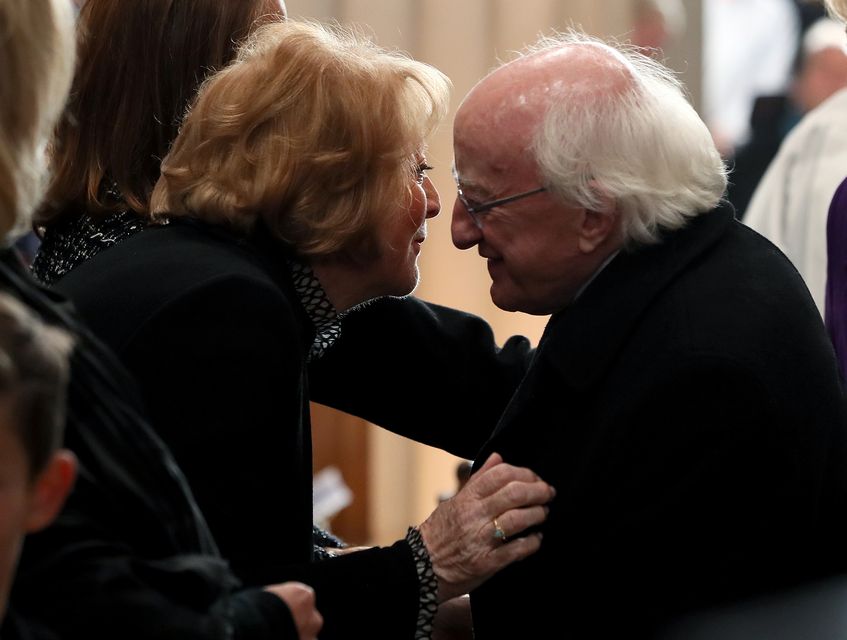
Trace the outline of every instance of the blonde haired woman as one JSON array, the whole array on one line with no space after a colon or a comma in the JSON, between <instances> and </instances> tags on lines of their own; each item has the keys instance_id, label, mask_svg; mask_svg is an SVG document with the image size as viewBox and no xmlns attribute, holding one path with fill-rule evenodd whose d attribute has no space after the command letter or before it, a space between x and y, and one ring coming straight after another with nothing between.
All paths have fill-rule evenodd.
<instances>
[{"instance_id":1,"label":"blonde haired woman","mask_svg":"<svg viewBox=\"0 0 847 640\"><path fill-rule=\"evenodd\" d=\"M439 71L347 31L290 21L260 28L232 64L205 82L163 167L151 204L154 215L167 224L145 230L86 261L59 281L56 288L70 297L97 332L112 345L139 380L155 425L185 472L224 555L247 585L300 576L314 586L325 624L321 637L428 638L437 604L469 591L502 567L539 549L538 533L504 542L493 535L500 525L512 535L543 521L553 490L529 470L503 464L496 454L456 497L440 505L427 521L390 547L372 549L314 563L312 555L312 479L307 360L320 357L338 334L338 315L376 296L409 294L418 282L417 258L426 237L426 222L440 211L438 195L426 174L425 141L447 111L449 83Z\"/></svg>"}]
</instances>

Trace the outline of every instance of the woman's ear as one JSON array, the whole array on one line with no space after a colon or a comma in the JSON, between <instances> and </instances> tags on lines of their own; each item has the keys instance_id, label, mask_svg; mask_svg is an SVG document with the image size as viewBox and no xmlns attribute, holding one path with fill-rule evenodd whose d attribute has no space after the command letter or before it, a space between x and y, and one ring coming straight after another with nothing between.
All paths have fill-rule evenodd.
<instances>
[{"instance_id":1,"label":"woman's ear","mask_svg":"<svg viewBox=\"0 0 847 640\"><path fill-rule=\"evenodd\" d=\"M31 533L44 528L51 524L59 514L75 482L77 471L77 460L73 453L68 450L62 449L53 454L45 467L36 477L33 482L30 507L25 524L27 533Z\"/></svg>"}]
</instances>

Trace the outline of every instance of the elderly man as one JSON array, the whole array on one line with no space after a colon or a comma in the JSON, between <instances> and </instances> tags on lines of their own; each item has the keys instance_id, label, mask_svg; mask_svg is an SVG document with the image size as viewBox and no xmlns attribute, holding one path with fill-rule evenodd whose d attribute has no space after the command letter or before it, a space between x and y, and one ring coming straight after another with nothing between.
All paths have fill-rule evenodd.
<instances>
[{"instance_id":1,"label":"elderly man","mask_svg":"<svg viewBox=\"0 0 847 640\"><path fill-rule=\"evenodd\" d=\"M541 44L487 76L467 95L455 119L455 172L459 191L452 218L453 242L461 249L475 248L487 262L493 302L505 310L552 315L537 349L518 336L498 347L483 320L413 298L381 300L347 316L340 341L312 370L312 398L478 462L495 449L513 464L530 466L557 489L538 554L503 571L471 596L476 638L649 638L668 622L690 611L800 583L843 567L844 404L833 352L810 295L790 263L768 241L735 221L731 208L720 203L727 175L712 139L671 75L655 61L573 34ZM509 536L511 522L501 518L491 523L492 546Z\"/></svg>"}]
</instances>

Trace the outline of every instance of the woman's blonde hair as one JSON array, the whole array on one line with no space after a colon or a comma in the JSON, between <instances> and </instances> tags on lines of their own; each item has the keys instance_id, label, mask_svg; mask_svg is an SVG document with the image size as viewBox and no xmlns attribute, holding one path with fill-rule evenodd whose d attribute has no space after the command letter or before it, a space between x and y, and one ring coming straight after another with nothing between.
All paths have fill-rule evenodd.
<instances>
[{"instance_id":1,"label":"woman's blonde hair","mask_svg":"<svg viewBox=\"0 0 847 640\"><path fill-rule=\"evenodd\" d=\"M73 16L69 0L0 0L0 67L3 76L0 85L0 236L5 241L11 241L15 233L25 231L46 185L46 147L52 130L64 106L73 73L74 57Z\"/></svg>"},{"instance_id":2,"label":"woman's blonde hair","mask_svg":"<svg viewBox=\"0 0 847 640\"><path fill-rule=\"evenodd\" d=\"M290 22L263 26L251 37L232 64L205 82L169 155L165 158L151 204L154 215L191 216L248 232L260 218L277 237L292 245L302 255L373 252L372 231L392 211L408 202L417 166L416 153L447 112L450 84L440 71L397 52L384 50L353 30L310 22Z\"/></svg>"}]
</instances>

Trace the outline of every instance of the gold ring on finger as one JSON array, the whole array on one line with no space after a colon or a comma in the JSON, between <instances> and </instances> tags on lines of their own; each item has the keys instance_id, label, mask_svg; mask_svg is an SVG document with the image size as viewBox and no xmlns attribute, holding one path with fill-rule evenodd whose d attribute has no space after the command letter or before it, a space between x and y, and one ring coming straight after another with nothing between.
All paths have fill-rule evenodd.
<instances>
[{"instance_id":1,"label":"gold ring on finger","mask_svg":"<svg viewBox=\"0 0 847 640\"><path fill-rule=\"evenodd\" d=\"M497 518L494 518L493 521L494 528L493 537L499 540L504 543L507 541L507 537L506 533L503 529L498 522Z\"/></svg>"}]
</instances>

